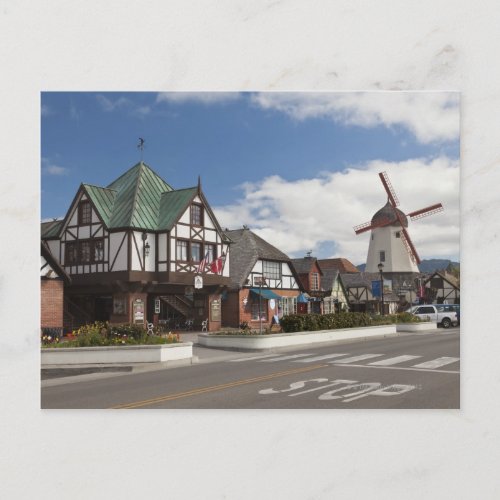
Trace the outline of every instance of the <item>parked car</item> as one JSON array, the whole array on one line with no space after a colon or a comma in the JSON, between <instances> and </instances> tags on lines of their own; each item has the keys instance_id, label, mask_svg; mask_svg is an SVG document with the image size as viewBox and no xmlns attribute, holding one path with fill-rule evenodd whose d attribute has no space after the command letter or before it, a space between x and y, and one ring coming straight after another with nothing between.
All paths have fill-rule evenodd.
<instances>
[{"instance_id":1,"label":"parked car","mask_svg":"<svg viewBox=\"0 0 500 500\"><path fill-rule=\"evenodd\" d=\"M434 321L439 325L440 325L444 328L449 328L450 326L459 324L459 317L457 314L457 305L437 304L423 304L425 305L414 306L407 311L423 320Z\"/></svg>"}]
</instances>

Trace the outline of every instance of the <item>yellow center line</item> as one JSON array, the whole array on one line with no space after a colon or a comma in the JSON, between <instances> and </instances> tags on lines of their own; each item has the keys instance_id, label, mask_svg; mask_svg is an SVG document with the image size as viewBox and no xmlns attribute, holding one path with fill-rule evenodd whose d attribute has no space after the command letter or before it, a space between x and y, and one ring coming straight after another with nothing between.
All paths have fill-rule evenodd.
<instances>
[{"instance_id":1,"label":"yellow center line","mask_svg":"<svg viewBox=\"0 0 500 500\"><path fill-rule=\"evenodd\" d=\"M315 370L319 368L327 367L330 365L323 364L275 373L258 377L231 382L214 386L205 387L194 389L188 391L161 396L146 400L123 404L111 407L111 409L130 409L173 400L196 395L233 387L267 380L292 374Z\"/></svg>"}]
</instances>

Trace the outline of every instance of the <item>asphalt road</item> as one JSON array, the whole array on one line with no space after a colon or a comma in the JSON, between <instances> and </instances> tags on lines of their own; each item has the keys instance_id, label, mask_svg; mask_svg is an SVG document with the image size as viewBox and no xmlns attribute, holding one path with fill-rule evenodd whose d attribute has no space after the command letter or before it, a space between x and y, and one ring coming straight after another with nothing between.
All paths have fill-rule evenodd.
<instances>
[{"instance_id":1,"label":"asphalt road","mask_svg":"<svg viewBox=\"0 0 500 500\"><path fill-rule=\"evenodd\" d=\"M42 408L218 408L320 408L429 408L452 409L460 407L459 349L459 329L451 329L432 334L414 334L379 340L346 343L341 345L324 345L269 353L231 353L223 360L176 368L115 376L95 377L89 376L88 380L43 387L41 394Z\"/></svg>"}]
</instances>

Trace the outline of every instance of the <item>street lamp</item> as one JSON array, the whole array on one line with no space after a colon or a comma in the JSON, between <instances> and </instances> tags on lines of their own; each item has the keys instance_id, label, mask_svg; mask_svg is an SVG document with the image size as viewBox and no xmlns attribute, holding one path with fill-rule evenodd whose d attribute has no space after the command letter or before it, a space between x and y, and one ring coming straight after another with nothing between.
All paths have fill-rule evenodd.
<instances>
[{"instance_id":1,"label":"street lamp","mask_svg":"<svg viewBox=\"0 0 500 500\"><path fill-rule=\"evenodd\" d=\"M262 298L261 294L263 285L265 286L267 285L266 280L264 276L260 277L256 277L254 281L258 282L259 288L259 313L260 335L262 335Z\"/></svg>"},{"instance_id":2,"label":"street lamp","mask_svg":"<svg viewBox=\"0 0 500 500\"><path fill-rule=\"evenodd\" d=\"M380 275L380 279L381 299L381 314L384 315L384 296L383 277L383 270L384 266L383 263L379 263L378 266L379 271Z\"/></svg>"}]
</instances>

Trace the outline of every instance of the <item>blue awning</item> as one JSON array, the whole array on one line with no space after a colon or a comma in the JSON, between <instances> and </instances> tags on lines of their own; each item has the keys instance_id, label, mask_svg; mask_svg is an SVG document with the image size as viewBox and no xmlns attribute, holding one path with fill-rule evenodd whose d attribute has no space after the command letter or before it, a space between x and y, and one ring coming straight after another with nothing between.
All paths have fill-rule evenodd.
<instances>
[{"instance_id":1,"label":"blue awning","mask_svg":"<svg viewBox=\"0 0 500 500\"><path fill-rule=\"evenodd\" d=\"M306 294L302 293L297 296L297 303L305 303L309 302L308 296Z\"/></svg>"},{"instance_id":2,"label":"blue awning","mask_svg":"<svg viewBox=\"0 0 500 500\"><path fill-rule=\"evenodd\" d=\"M273 299L278 300L282 298L281 296L275 293L271 290L263 288L263 289L250 288L250 292L251 292L258 296L260 295L263 298L267 300Z\"/></svg>"}]
</instances>

